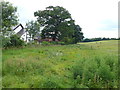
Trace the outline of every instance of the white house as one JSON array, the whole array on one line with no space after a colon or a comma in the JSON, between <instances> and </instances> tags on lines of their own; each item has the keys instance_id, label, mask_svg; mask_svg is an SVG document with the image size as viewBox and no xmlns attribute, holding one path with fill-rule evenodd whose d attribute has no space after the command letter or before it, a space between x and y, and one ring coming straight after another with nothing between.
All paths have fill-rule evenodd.
<instances>
[{"instance_id":1,"label":"white house","mask_svg":"<svg viewBox=\"0 0 120 90\"><path fill-rule=\"evenodd\" d=\"M31 39L29 35L29 34L22 25L23 24L20 24L18 25L13 29L15 33L16 34L23 40L27 42L31 41Z\"/></svg>"}]
</instances>

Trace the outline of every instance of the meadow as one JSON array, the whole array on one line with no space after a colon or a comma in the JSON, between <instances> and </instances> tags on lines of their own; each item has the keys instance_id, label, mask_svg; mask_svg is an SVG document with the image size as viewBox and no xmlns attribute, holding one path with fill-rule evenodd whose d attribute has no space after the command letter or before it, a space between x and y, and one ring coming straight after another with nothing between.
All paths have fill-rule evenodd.
<instances>
[{"instance_id":1,"label":"meadow","mask_svg":"<svg viewBox=\"0 0 120 90\"><path fill-rule=\"evenodd\" d=\"M107 40L105 41L101 41L85 43L81 43L68 45L57 45L43 46L39 45L27 46L23 48L13 48L5 50L3 50L2 63L2 87L5 88L117 88L118 86L118 40Z\"/></svg>"}]
</instances>

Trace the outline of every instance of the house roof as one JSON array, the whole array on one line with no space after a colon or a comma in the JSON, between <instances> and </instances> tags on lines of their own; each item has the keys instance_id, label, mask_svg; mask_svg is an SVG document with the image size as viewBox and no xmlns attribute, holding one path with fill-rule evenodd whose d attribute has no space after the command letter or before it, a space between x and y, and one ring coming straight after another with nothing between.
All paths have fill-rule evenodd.
<instances>
[{"instance_id":1,"label":"house roof","mask_svg":"<svg viewBox=\"0 0 120 90\"><path fill-rule=\"evenodd\" d=\"M15 31L17 28L21 27L21 28L16 34L20 36L20 37L25 33L24 26L23 28L22 24L17 25L13 30Z\"/></svg>"}]
</instances>

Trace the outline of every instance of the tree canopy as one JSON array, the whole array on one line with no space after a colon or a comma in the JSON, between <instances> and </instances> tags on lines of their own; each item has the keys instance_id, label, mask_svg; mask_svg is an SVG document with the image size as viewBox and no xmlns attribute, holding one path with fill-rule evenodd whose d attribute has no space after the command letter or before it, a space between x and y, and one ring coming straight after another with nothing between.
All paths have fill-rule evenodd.
<instances>
[{"instance_id":1,"label":"tree canopy","mask_svg":"<svg viewBox=\"0 0 120 90\"><path fill-rule=\"evenodd\" d=\"M67 43L76 43L77 40L77 42L80 41L83 37L83 33L81 33L81 29L75 28L78 26L80 25L77 25L76 27L75 22L72 18L70 13L64 8L59 6L53 7L54 6L50 6L48 7L44 10L41 10L34 12L34 16L37 17L37 21L44 27L42 31L42 38L52 38L54 42L57 39L63 41ZM79 36L79 41L78 38L76 38L76 35Z\"/></svg>"},{"instance_id":2,"label":"tree canopy","mask_svg":"<svg viewBox=\"0 0 120 90\"><path fill-rule=\"evenodd\" d=\"M3 1L1 2L0 3L2 6L2 32L3 34L7 32L5 31L11 31L11 27L17 25L18 23L18 18L16 14L17 10L17 7L14 7L11 3Z\"/></svg>"},{"instance_id":3,"label":"tree canopy","mask_svg":"<svg viewBox=\"0 0 120 90\"><path fill-rule=\"evenodd\" d=\"M29 34L29 36L33 39L36 35L40 34L40 24L36 21L31 21L27 23L26 24L26 30Z\"/></svg>"}]
</instances>

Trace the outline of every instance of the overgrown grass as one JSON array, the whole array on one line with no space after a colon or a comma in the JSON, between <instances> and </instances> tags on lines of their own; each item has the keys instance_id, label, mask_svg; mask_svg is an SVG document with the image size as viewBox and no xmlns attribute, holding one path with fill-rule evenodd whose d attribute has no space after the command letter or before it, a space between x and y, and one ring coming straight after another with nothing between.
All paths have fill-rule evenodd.
<instances>
[{"instance_id":1,"label":"overgrown grass","mask_svg":"<svg viewBox=\"0 0 120 90\"><path fill-rule=\"evenodd\" d=\"M24 48L19 49L17 48L12 48L7 50L3 50L3 57L2 66L3 70L2 75L3 75L2 80L2 84L3 88L55 88L117 88L118 86L118 41L116 40L111 40L104 42L104 41L89 43L81 43L73 45L64 45L44 46L28 46Z\"/></svg>"}]
</instances>

